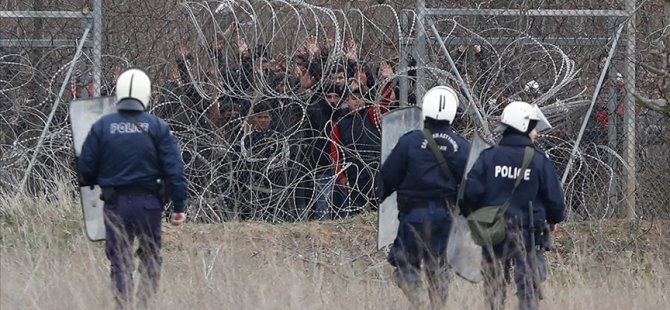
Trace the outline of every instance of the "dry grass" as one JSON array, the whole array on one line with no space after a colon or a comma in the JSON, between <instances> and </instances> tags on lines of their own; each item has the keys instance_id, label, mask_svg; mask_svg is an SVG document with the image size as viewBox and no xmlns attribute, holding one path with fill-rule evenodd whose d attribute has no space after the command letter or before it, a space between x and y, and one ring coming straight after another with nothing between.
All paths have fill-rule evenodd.
<instances>
[{"instance_id":1,"label":"dry grass","mask_svg":"<svg viewBox=\"0 0 670 310\"><path fill-rule=\"evenodd\" d=\"M234 223L223 225L207 225L189 224L179 228L165 226L164 265L158 309L179 306L191 309L408 309L409 305L402 294L389 279L390 271L383 254L374 250L374 216L360 216L353 219L337 222L272 225L261 223ZM109 291L108 266L101 243L91 243L81 234L80 212L64 190L55 195L57 203L48 203L43 198L0 197L0 276L0 309L112 309L112 298ZM543 309L668 309L668 243L667 228L659 224L641 223L617 223L608 225L576 224L566 226L557 238L559 251L550 254L552 273L545 287L546 299L542 303ZM455 309L483 309L481 287L457 279L453 282L449 303ZM510 309L517 304L511 299L508 303Z\"/></svg>"}]
</instances>

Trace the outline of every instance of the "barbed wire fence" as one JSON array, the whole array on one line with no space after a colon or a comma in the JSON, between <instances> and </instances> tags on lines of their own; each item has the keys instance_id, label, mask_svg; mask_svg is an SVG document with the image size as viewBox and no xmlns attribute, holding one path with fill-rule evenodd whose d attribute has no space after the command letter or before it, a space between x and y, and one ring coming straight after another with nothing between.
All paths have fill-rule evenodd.
<instances>
[{"instance_id":1,"label":"barbed wire fence","mask_svg":"<svg viewBox=\"0 0 670 310\"><path fill-rule=\"evenodd\" d=\"M571 219L668 216L670 177L668 111L635 104L632 89L649 99L668 98L663 75L642 64L657 64L652 46L668 40L667 24L655 22L654 16L662 18L662 2L590 3L587 10L574 3L530 5L524 2L498 4L467 1L445 5L434 1L371 3L331 2L269 1L138 1L135 6L104 4L101 16L105 29L98 27L103 43L99 57L88 42L64 93L58 92L73 58L76 44L94 11L68 3L16 2L4 7L0 25L5 30L0 38L0 129L0 189L4 192L17 192L25 175L28 192L47 196L60 176L67 175L75 188L72 147L67 114L67 102L79 97L113 94L115 75L128 65L145 66L155 80L155 102L151 112L163 117L171 126L183 150L190 190L191 215L203 222L255 219L279 222L347 216L375 208L374 177L378 168L381 128L373 121L387 109L416 104L422 93L435 84L446 84L462 89L463 98L456 129L469 139L477 129L485 134L493 126L507 101L520 99L538 103L555 127L541 137L541 144L563 178ZM354 118L348 107L352 88L361 88L366 107L371 107L370 120L364 127L343 126L340 118ZM13 11L83 11L81 18L51 19L30 23L9 14ZM630 16L646 15L631 24L651 35L636 39L630 35ZM339 97L329 109L321 105L330 93ZM270 116L269 131L263 131L262 117ZM46 132L39 153L35 150L42 132ZM331 128L336 125L342 132L334 139ZM59 97L62 103L56 106L49 126L50 112ZM27 46L25 38L41 39ZM26 172L33 157L34 167Z\"/></svg>"}]
</instances>

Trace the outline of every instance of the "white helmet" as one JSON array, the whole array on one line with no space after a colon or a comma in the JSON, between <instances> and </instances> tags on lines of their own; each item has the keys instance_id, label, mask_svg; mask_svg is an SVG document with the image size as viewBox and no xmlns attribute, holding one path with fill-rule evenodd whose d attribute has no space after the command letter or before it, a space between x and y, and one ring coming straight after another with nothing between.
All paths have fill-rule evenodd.
<instances>
[{"instance_id":1,"label":"white helmet","mask_svg":"<svg viewBox=\"0 0 670 310\"><path fill-rule=\"evenodd\" d=\"M132 110L143 111L148 109L151 98L151 81L148 75L142 70L138 68L130 68L121 73L116 82L117 109L121 110ZM136 99L134 100L123 100L125 99Z\"/></svg>"},{"instance_id":2,"label":"white helmet","mask_svg":"<svg viewBox=\"0 0 670 310\"><path fill-rule=\"evenodd\" d=\"M534 114L530 118L538 121L536 126L535 128L537 132L540 132L553 128L552 126L537 104L532 104Z\"/></svg>"},{"instance_id":3,"label":"white helmet","mask_svg":"<svg viewBox=\"0 0 670 310\"><path fill-rule=\"evenodd\" d=\"M436 86L427 91L423 97L422 106L422 115L424 119L429 118L437 120L445 120L450 122L454 121L459 103L459 100L456 91L449 87L445 86Z\"/></svg>"},{"instance_id":4,"label":"white helmet","mask_svg":"<svg viewBox=\"0 0 670 310\"><path fill-rule=\"evenodd\" d=\"M520 101L515 101L508 104L504 109L501 116L501 125L495 130L500 132L504 131L509 126L521 132L527 132L529 124L531 120L537 121L537 125L535 127L536 131L540 132L552 128L552 127L540 109L537 105L533 105Z\"/></svg>"}]
</instances>

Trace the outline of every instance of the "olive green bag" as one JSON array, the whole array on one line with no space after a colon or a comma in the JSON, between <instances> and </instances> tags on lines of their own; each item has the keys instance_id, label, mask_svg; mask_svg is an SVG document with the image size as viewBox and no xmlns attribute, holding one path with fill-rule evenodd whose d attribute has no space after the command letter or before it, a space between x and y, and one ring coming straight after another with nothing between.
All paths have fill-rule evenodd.
<instances>
[{"instance_id":1,"label":"olive green bag","mask_svg":"<svg viewBox=\"0 0 670 310\"><path fill-rule=\"evenodd\" d=\"M471 235L476 245L483 246L494 246L505 240L506 228L505 214L509 206L510 200L521 181L532 160L534 149L527 146L525 150L521 170L516 179L514 187L510 195L502 206L488 206L477 209L467 216L467 221L471 231Z\"/></svg>"}]
</instances>

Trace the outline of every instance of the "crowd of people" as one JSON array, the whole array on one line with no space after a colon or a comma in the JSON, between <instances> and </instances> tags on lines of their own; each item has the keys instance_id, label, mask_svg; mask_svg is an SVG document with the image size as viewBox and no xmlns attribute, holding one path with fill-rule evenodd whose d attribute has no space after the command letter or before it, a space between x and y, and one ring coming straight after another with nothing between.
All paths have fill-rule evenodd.
<instances>
[{"instance_id":1,"label":"crowd of people","mask_svg":"<svg viewBox=\"0 0 670 310\"><path fill-rule=\"evenodd\" d=\"M175 50L175 58L167 80L157 84L159 95L152 111L169 123L182 148L189 180L191 196L211 201L211 208L220 219L258 219L276 222L309 219L323 219L345 216L374 206L374 180L380 156L381 138L380 118L383 113L398 106L399 88L394 75L394 64L382 61L376 68L357 57L359 48L353 40L345 38L343 50L336 51L332 39L320 45L314 37L307 38L304 48L289 56L280 54L272 55L262 46L251 48L244 38L236 35L236 24L232 25L218 36L207 53L213 61L213 65L204 66L187 40L181 40Z\"/></svg>"}]
</instances>

